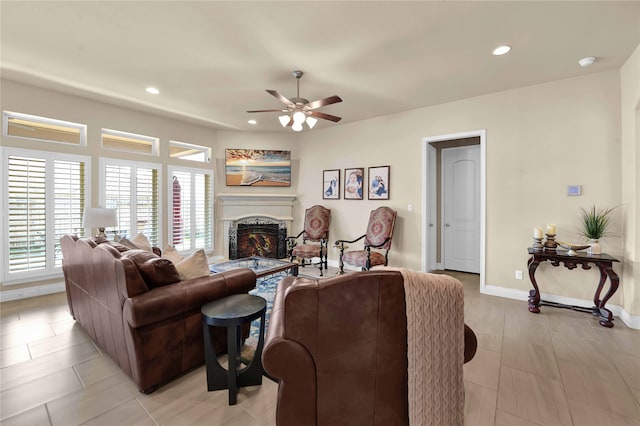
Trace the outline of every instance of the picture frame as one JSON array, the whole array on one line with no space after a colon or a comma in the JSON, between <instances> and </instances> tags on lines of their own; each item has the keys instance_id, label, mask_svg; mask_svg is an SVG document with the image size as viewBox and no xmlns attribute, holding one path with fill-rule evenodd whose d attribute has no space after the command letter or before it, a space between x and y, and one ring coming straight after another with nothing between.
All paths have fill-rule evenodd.
<instances>
[{"instance_id":1,"label":"picture frame","mask_svg":"<svg viewBox=\"0 0 640 426\"><path fill-rule=\"evenodd\" d=\"M344 179L344 200L362 200L364 191L364 168L345 168Z\"/></svg>"},{"instance_id":2,"label":"picture frame","mask_svg":"<svg viewBox=\"0 0 640 426\"><path fill-rule=\"evenodd\" d=\"M368 168L368 181L367 192L369 200L389 200L390 196L390 166L377 166Z\"/></svg>"},{"instance_id":3,"label":"picture frame","mask_svg":"<svg viewBox=\"0 0 640 426\"><path fill-rule=\"evenodd\" d=\"M291 187L291 151L279 150L247 149L231 149L227 148L225 151L225 164L226 186L254 186L277 187Z\"/></svg>"},{"instance_id":4,"label":"picture frame","mask_svg":"<svg viewBox=\"0 0 640 426\"><path fill-rule=\"evenodd\" d=\"M323 195L323 199L333 199L335 200L340 199L340 169L336 169L332 170L323 170L323 181L322 185Z\"/></svg>"}]
</instances>

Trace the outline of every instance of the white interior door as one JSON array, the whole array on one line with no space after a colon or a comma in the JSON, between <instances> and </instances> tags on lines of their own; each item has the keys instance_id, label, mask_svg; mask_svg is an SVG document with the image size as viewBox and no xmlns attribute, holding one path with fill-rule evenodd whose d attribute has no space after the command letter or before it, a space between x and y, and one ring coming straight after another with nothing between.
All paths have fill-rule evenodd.
<instances>
[{"instance_id":1,"label":"white interior door","mask_svg":"<svg viewBox=\"0 0 640 426\"><path fill-rule=\"evenodd\" d=\"M480 232L481 228L480 213L480 145L459 147L443 149L441 158L442 170L442 245L444 268L454 270L475 273L480 273Z\"/></svg>"}]
</instances>

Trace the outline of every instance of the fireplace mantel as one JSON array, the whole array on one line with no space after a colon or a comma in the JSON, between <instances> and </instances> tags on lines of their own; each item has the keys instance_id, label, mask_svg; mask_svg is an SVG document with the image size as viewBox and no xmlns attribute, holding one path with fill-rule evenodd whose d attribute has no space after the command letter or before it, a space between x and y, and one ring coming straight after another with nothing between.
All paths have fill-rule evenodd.
<instances>
[{"instance_id":1,"label":"fireplace mantel","mask_svg":"<svg viewBox=\"0 0 640 426\"><path fill-rule=\"evenodd\" d=\"M282 222L286 225L287 230L291 230L291 225L293 221L293 211L294 203L297 198L297 194L262 194L246 193L242 194L233 193L217 194L221 220L224 234L223 239L224 257L229 259L229 231L230 225L234 222L251 218L258 218L269 219Z\"/></svg>"}]
</instances>

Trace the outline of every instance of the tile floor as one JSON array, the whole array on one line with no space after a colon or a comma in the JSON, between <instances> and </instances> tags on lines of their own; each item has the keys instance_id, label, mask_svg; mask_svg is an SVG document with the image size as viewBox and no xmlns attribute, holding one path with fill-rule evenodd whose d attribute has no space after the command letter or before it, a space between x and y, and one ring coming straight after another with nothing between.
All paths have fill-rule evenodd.
<instances>
[{"instance_id":1,"label":"tile floor","mask_svg":"<svg viewBox=\"0 0 640 426\"><path fill-rule=\"evenodd\" d=\"M640 425L640 331L630 329L617 318L613 329L602 328L591 315L544 306L538 315L528 313L526 302L499 298L479 294L478 275L451 273L465 283L465 320L477 333L479 345L475 358L464 367L466 393L465 424L469 426L560 425ZM204 367L198 368L149 395L140 394L135 385L91 341L69 315L65 294L60 294L3 303L0 307L0 421L1 425L180 425L243 426L274 425L277 385L266 378L261 386L240 389L237 406L228 407L226 391L207 392Z\"/></svg>"}]
</instances>

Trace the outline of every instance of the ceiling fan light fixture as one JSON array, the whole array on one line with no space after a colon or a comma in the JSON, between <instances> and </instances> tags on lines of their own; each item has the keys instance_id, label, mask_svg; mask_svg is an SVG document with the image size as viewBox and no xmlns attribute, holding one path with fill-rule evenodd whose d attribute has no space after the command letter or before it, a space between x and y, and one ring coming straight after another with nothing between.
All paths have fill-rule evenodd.
<instances>
[{"instance_id":1,"label":"ceiling fan light fixture","mask_svg":"<svg viewBox=\"0 0 640 426\"><path fill-rule=\"evenodd\" d=\"M297 132L302 131L303 127L301 122L294 122L294 124L292 126L292 130L293 130Z\"/></svg>"},{"instance_id":2,"label":"ceiling fan light fixture","mask_svg":"<svg viewBox=\"0 0 640 426\"><path fill-rule=\"evenodd\" d=\"M314 127L318 120L313 117L310 116L306 118L306 123L311 130Z\"/></svg>"},{"instance_id":3,"label":"ceiling fan light fixture","mask_svg":"<svg viewBox=\"0 0 640 426\"><path fill-rule=\"evenodd\" d=\"M288 124L290 120L290 116L288 115L281 115L283 116L279 116L278 119L283 127L286 127Z\"/></svg>"},{"instance_id":4,"label":"ceiling fan light fixture","mask_svg":"<svg viewBox=\"0 0 640 426\"><path fill-rule=\"evenodd\" d=\"M306 115L301 111L296 111L293 115L292 117L294 121L294 123L298 123L302 124L305 120L306 119Z\"/></svg>"}]
</instances>

